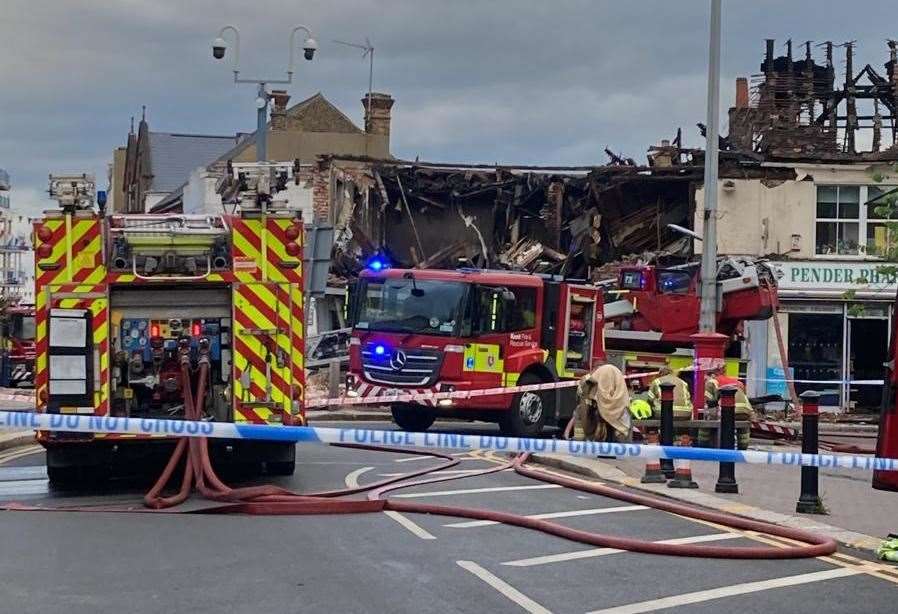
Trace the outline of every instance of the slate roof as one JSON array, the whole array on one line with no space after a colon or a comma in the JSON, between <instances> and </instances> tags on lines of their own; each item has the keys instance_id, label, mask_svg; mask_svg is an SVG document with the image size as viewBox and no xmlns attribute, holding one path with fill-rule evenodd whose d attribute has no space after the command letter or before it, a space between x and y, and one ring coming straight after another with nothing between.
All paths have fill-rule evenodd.
<instances>
[{"instance_id":1,"label":"slate roof","mask_svg":"<svg viewBox=\"0 0 898 614\"><path fill-rule=\"evenodd\" d=\"M176 189L187 181L191 172L197 168L206 166L233 148L240 140L235 136L220 136L149 132L150 168L153 176L148 192L167 193Z\"/></svg>"}]
</instances>

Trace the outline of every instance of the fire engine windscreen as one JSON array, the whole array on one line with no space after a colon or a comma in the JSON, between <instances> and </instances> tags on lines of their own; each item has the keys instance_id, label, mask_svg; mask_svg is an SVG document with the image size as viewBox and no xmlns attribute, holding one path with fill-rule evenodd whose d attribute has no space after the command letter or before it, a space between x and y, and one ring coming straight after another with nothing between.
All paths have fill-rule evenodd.
<instances>
[{"instance_id":1,"label":"fire engine windscreen","mask_svg":"<svg viewBox=\"0 0 898 614\"><path fill-rule=\"evenodd\" d=\"M17 339L24 340L34 340L36 328L34 316L20 315L16 315L11 320L11 336Z\"/></svg>"},{"instance_id":2,"label":"fire engine windscreen","mask_svg":"<svg viewBox=\"0 0 898 614\"><path fill-rule=\"evenodd\" d=\"M469 294L470 284L455 282L418 280L410 278L395 279L365 279L360 282L359 302L355 326L359 329L388 332L457 336L463 321Z\"/></svg>"}]
</instances>

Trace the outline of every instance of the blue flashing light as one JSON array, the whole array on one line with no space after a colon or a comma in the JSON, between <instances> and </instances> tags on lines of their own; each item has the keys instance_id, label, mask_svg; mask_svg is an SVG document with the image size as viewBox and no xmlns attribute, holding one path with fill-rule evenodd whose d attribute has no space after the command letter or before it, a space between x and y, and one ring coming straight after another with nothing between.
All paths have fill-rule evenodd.
<instances>
[{"instance_id":1,"label":"blue flashing light","mask_svg":"<svg viewBox=\"0 0 898 614\"><path fill-rule=\"evenodd\" d=\"M386 268L387 268L387 263L380 258L375 257L368 261L367 268L375 272L379 272Z\"/></svg>"},{"instance_id":2,"label":"blue flashing light","mask_svg":"<svg viewBox=\"0 0 898 614\"><path fill-rule=\"evenodd\" d=\"M381 356L385 354L385 347L382 345L376 345L374 349L374 353L379 356Z\"/></svg>"}]
</instances>

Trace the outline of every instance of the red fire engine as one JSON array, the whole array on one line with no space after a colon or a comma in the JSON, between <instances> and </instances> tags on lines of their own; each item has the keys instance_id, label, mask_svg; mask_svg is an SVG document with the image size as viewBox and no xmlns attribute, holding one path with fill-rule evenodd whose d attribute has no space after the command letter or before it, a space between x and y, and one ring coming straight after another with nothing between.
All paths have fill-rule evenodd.
<instances>
[{"instance_id":1,"label":"red fire engine","mask_svg":"<svg viewBox=\"0 0 898 614\"><path fill-rule=\"evenodd\" d=\"M352 299L353 330L350 348L350 371L347 377L347 392L362 396L382 396L405 392L445 392L509 387L581 377L604 360L602 289L554 277L504 271L468 270L449 271L383 269L378 261L361 275ZM546 423L565 423L572 413L574 388L549 391L491 395L467 399L447 399L421 404L395 403L391 413L399 426L408 430L425 430L439 415L498 422L505 434L536 435Z\"/></svg>"},{"instance_id":2,"label":"red fire engine","mask_svg":"<svg viewBox=\"0 0 898 614\"><path fill-rule=\"evenodd\" d=\"M699 331L700 299L700 269L697 263L683 266L665 268L653 266L630 266L621 268L614 289L607 293L618 298L605 304L605 315L607 323L606 338L609 347L651 349L658 351L665 347L684 347L692 345L691 335ZM772 316L776 299L777 287L775 276L769 268L762 263L725 259L719 267L718 284L719 303L716 331L731 338L739 331L744 320L766 320Z\"/></svg>"},{"instance_id":3,"label":"red fire engine","mask_svg":"<svg viewBox=\"0 0 898 614\"><path fill-rule=\"evenodd\" d=\"M6 358L9 364L8 371L4 369L5 381L0 384L5 386L14 387L25 385L33 385L34 378L35 352L35 314L34 305L17 304L6 307L3 311L4 317L2 336L6 344Z\"/></svg>"},{"instance_id":4,"label":"red fire engine","mask_svg":"<svg viewBox=\"0 0 898 614\"><path fill-rule=\"evenodd\" d=\"M203 420L266 424L304 424L302 222L297 213L278 205L268 192L269 172L289 173L266 163L241 171L235 178L241 195L241 212L236 215L180 215L106 214L93 208L94 182L92 176L51 176L51 192L62 208L48 211L34 223L36 262L36 406L37 412L99 416L184 419L186 388L206 391L198 403ZM151 456L165 457L174 442L163 438L137 438L124 435L39 432L38 440L47 450L47 470L52 482L70 481L130 461L137 466ZM235 440L214 446L213 454L235 464L265 466L269 473L292 474L295 466L295 445ZM185 360L189 361L190 383L183 380Z\"/></svg>"}]
</instances>

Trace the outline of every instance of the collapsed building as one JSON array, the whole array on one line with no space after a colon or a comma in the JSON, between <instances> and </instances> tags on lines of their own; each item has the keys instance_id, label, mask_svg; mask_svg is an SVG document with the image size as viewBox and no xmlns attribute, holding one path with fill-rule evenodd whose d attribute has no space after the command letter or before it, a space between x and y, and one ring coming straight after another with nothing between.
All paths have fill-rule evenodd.
<instances>
[{"instance_id":1,"label":"collapsed building","mask_svg":"<svg viewBox=\"0 0 898 614\"><path fill-rule=\"evenodd\" d=\"M702 168L687 151L666 143L651 150L647 166L616 158L610 165L587 167L486 166L335 158L321 160L319 171L328 174L327 215L336 227L333 273L340 277L353 277L369 258L376 255L389 259L392 265L411 268L453 268L460 265L484 268L500 268L562 274L583 279L594 278L602 265L635 254L652 254L681 259L691 257L691 243L667 225L691 226L695 184L701 181Z\"/></svg>"}]
</instances>

